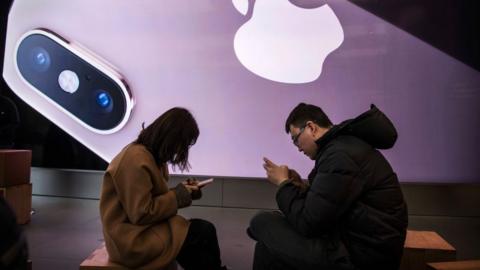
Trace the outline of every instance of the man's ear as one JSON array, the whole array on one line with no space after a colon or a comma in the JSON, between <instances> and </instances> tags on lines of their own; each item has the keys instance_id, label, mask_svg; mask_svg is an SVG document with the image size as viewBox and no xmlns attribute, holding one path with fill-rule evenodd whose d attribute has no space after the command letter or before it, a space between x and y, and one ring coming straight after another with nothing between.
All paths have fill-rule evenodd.
<instances>
[{"instance_id":1,"label":"man's ear","mask_svg":"<svg viewBox=\"0 0 480 270\"><path fill-rule=\"evenodd\" d=\"M314 132L318 129L318 125L317 125L312 121L307 121L306 124L306 126L310 127L312 130L312 132Z\"/></svg>"},{"instance_id":2,"label":"man's ear","mask_svg":"<svg viewBox=\"0 0 480 270\"><path fill-rule=\"evenodd\" d=\"M307 127L308 125L311 129L312 133L316 139L317 139L322 136L318 134L322 133L321 132L321 127L319 125L312 121L307 121ZM320 137L317 138L317 136L318 136Z\"/></svg>"}]
</instances>

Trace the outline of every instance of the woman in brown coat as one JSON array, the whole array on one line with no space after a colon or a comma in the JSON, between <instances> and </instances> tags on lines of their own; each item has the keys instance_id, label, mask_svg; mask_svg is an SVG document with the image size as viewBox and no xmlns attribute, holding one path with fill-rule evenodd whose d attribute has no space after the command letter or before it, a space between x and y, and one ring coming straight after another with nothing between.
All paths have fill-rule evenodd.
<instances>
[{"instance_id":1,"label":"woman in brown coat","mask_svg":"<svg viewBox=\"0 0 480 270\"><path fill-rule=\"evenodd\" d=\"M189 206L192 200L200 197L201 193L196 180L187 180L171 189L167 187L168 173L167 162L183 171L188 169L188 148L195 143L199 135L199 130L196 122L190 112L182 108L173 108L163 114L150 125L142 130L136 141L126 146L111 162L105 173L100 202L100 211L106 247L111 261L131 268L158 269L166 268L177 260L184 269L221 269L220 253L215 228L210 222L199 219L188 220L177 214L178 209Z\"/></svg>"}]
</instances>

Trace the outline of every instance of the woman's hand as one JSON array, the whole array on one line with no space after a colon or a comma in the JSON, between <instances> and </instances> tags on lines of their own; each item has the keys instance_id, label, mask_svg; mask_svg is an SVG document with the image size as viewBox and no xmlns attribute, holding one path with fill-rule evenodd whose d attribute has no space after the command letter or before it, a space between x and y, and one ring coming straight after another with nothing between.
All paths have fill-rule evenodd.
<instances>
[{"instance_id":1,"label":"woman's hand","mask_svg":"<svg viewBox=\"0 0 480 270\"><path fill-rule=\"evenodd\" d=\"M186 180L182 182L182 184L192 186L198 186L198 182L200 182L195 178L190 178L186 179Z\"/></svg>"},{"instance_id":2,"label":"woman's hand","mask_svg":"<svg viewBox=\"0 0 480 270\"><path fill-rule=\"evenodd\" d=\"M193 194L191 193L199 190L199 188L197 185L193 185L185 184L182 183L185 187L189 193L189 194Z\"/></svg>"},{"instance_id":3,"label":"woman's hand","mask_svg":"<svg viewBox=\"0 0 480 270\"><path fill-rule=\"evenodd\" d=\"M202 197L202 193L199 186L198 185L198 180L194 178L188 178L188 179L182 182L182 184L186 187L190 194L193 200L196 200L201 198Z\"/></svg>"}]
</instances>

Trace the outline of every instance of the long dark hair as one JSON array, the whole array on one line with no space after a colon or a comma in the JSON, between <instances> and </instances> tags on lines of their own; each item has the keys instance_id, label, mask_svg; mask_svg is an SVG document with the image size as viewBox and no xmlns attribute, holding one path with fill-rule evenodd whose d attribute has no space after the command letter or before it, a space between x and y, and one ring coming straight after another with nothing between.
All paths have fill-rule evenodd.
<instances>
[{"instance_id":1,"label":"long dark hair","mask_svg":"<svg viewBox=\"0 0 480 270\"><path fill-rule=\"evenodd\" d=\"M188 159L188 155L190 146L194 145L199 135L199 129L196 121L191 113L187 109L176 107L165 112L146 128L143 128L135 142L143 145L152 153L158 166L168 162L174 166L177 166L181 171L188 170L189 166Z\"/></svg>"}]
</instances>

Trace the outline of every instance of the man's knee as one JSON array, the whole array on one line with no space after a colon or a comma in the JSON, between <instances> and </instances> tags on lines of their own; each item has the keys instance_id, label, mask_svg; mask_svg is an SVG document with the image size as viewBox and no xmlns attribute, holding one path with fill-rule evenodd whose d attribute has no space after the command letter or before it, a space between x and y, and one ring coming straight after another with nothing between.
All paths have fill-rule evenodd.
<instances>
[{"instance_id":1,"label":"man's knee","mask_svg":"<svg viewBox=\"0 0 480 270\"><path fill-rule=\"evenodd\" d=\"M250 223L250 227L253 229L264 228L270 224L274 223L278 223L280 221L284 218L278 211L260 211L262 212L258 212L251 220Z\"/></svg>"},{"instance_id":2,"label":"man's knee","mask_svg":"<svg viewBox=\"0 0 480 270\"><path fill-rule=\"evenodd\" d=\"M279 212L273 211L262 211L258 213L251 219L249 228L247 230L247 234L248 232L249 236L256 240L258 240L260 236L261 235L269 229L272 225L280 222L283 218L283 217Z\"/></svg>"}]
</instances>

